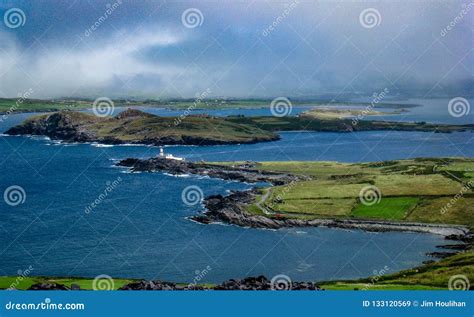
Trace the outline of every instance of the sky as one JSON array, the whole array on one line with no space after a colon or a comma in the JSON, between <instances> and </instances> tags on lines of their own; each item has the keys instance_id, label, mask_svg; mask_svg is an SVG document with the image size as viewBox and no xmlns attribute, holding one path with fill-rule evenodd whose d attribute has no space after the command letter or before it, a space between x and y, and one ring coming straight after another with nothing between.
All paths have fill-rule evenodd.
<instances>
[{"instance_id":1,"label":"sky","mask_svg":"<svg viewBox=\"0 0 474 317\"><path fill-rule=\"evenodd\" d=\"M464 1L240 1L134 1L119 0L99 1L60 1L50 0L20 1L0 0L0 66L0 97L17 97L32 89L34 98L92 97L106 96L112 98L191 98L209 91L209 96L239 98L287 96L303 98L328 95L336 98L348 95L370 96L387 88L394 95L430 97L473 94L474 46L474 2ZM15 9L19 20L7 20Z\"/></svg>"}]
</instances>

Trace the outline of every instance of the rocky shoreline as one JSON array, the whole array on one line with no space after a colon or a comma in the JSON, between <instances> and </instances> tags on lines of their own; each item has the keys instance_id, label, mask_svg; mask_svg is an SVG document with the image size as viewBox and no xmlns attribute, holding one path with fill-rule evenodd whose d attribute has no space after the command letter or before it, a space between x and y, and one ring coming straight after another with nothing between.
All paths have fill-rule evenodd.
<instances>
[{"instance_id":1,"label":"rocky shoreline","mask_svg":"<svg viewBox=\"0 0 474 317\"><path fill-rule=\"evenodd\" d=\"M268 131L259 135L256 129L249 131L251 127L243 125L239 127L223 119L208 119L218 121L216 124L228 125L231 132L222 138L216 138L212 136L204 136L194 132L200 124L207 124L206 118L192 118L193 122L187 122L185 128L175 125L170 118L159 117L139 110L128 109L113 117L99 117L89 114L65 110L49 114L39 115L26 120L22 123L7 130L4 134L11 135L39 135L46 136L54 140L58 140L68 143L90 143L94 142L111 145L126 144L136 144L160 146L167 145L197 145L201 146L218 145L250 144L275 141L280 139L279 135ZM109 131L104 135L100 134L104 127L108 127ZM239 129L246 132L240 134ZM166 125L163 120L169 121Z\"/></svg>"},{"instance_id":2,"label":"rocky shoreline","mask_svg":"<svg viewBox=\"0 0 474 317\"><path fill-rule=\"evenodd\" d=\"M235 192L227 196L216 195L208 197L203 201L206 208L205 212L191 218L195 221L206 224L214 222L223 222L240 226L258 228L277 229L287 227L318 227L318 226L349 229L357 229L374 232L397 231L404 231L428 233L442 235L453 240L461 240L461 237L469 236L469 230L463 226L416 223L408 223L383 221L345 219L338 219L332 218L308 220L276 218L276 217L271 218L266 216L252 215L246 212L245 207L254 202L257 194L257 189L244 192Z\"/></svg>"},{"instance_id":3,"label":"rocky shoreline","mask_svg":"<svg viewBox=\"0 0 474 317\"><path fill-rule=\"evenodd\" d=\"M144 280L128 283L117 290L134 291L153 291L157 290L168 291L192 291L247 290L261 291L276 290L304 290L311 291L324 290L313 282L293 282L288 279L276 280L269 280L263 275L256 277L249 277L242 279L231 279L214 286L205 286L193 284L181 284L157 280L153 281ZM27 290L60 290L64 291L71 290L81 290L80 286L72 283L71 287L57 283L38 283L33 285Z\"/></svg>"},{"instance_id":4,"label":"rocky shoreline","mask_svg":"<svg viewBox=\"0 0 474 317\"><path fill-rule=\"evenodd\" d=\"M275 185L283 185L301 178L290 174L270 172L253 169L255 163L249 162L239 166L232 166L182 161L157 157L156 158L142 159L129 158L120 161L115 165L123 167L128 167L133 172L149 172L162 171L174 175L192 174L197 175L228 180L251 183L266 182Z\"/></svg>"},{"instance_id":5,"label":"rocky shoreline","mask_svg":"<svg viewBox=\"0 0 474 317\"><path fill-rule=\"evenodd\" d=\"M274 229L289 227L327 227L347 229L357 229L374 232L399 231L430 233L444 236L451 240L461 241L466 240L472 241L472 235L465 226L419 223L348 219L326 218L309 220L293 219L287 219L282 216L274 215L263 216L250 214L246 211L247 207L255 202L259 190L255 188L248 191L240 191L234 192L227 196L215 195L204 198L204 205L207 210L200 214L190 217L191 220L204 224L220 222L246 227ZM157 157L149 159L140 159L128 158L117 163L118 166L127 167L134 171L148 172L161 171L175 175L184 174L193 174L228 180L232 180L251 183L266 182L275 185L282 185L299 180L302 177L284 173L271 172L258 170L255 163L249 162L236 166L220 165L172 160Z\"/></svg>"}]
</instances>

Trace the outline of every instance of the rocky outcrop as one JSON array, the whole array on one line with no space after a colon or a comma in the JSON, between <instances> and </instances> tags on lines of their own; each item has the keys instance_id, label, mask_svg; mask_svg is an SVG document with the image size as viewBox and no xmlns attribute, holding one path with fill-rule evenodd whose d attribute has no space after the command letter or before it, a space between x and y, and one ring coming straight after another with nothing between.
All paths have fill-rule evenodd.
<instances>
[{"instance_id":1,"label":"rocky outcrop","mask_svg":"<svg viewBox=\"0 0 474 317\"><path fill-rule=\"evenodd\" d=\"M276 185L282 185L300 179L296 176L284 173L278 173L259 170L255 168L236 167L232 166L190 162L157 157L149 159L140 159L128 158L117 163L117 166L128 167L134 172L143 171L151 172L160 171L175 175L186 174L192 174L227 180L231 180L250 183L267 182Z\"/></svg>"},{"instance_id":2,"label":"rocky outcrop","mask_svg":"<svg viewBox=\"0 0 474 317\"><path fill-rule=\"evenodd\" d=\"M6 134L13 135L42 135L50 137L51 139L64 140L68 142L91 142L96 139L95 135L89 133L82 129L76 124L74 122L67 112L59 112L25 121L23 124L13 127L6 131Z\"/></svg>"},{"instance_id":3,"label":"rocky outcrop","mask_svg":"<svg viewBox=\"0 0 474 317\"><path fill-rule=\"evenodd\" d=\"M248 277L240 280L232 279L215 286L205 287L191 284L187 285L158 281L142 281L130 283L120 288L119 290L322 290L319 286L312 282L292 282L288 280L283 281L283 283L278 283L278 281L273 282L269 280L264 276L259 276L257 277Z\"/></svg>"},{"instance_id":4,"label":"rocky outcrop","mask_svg":"<svg viewBox=\"0 0 474 317\"><path fill-rule=\"evenodd\" d=\"M113 117L101 117L82 112L64 111L36 116L28 119L19 125L9 129L5 133L11 135L43 135L55 140L60 140L64 142L96 142L106 144L125 144L123 143L154 145L158 146L165 145L212 145L245 144L274 141L280 139L279 135L269 131L264 131L254 126L233 123L225 118L199 118L193 117L185 118L178 126L174 123L172 117L161 117L135 109L128 109ZM223 128L216 134L203 134L202 129L207 126L211 128L217 126Z\"/></svg>"},{"instance_id":5,"label":"rocky outcrop","mask_svg":"<svg viewBox=\"0 0 474 317\"><path fill-rule=\"evenodd\" d=\"M31 285L29 289L28 287L28 290L71 290L68 287L62 284L54 283L38 283Z\"/></svg>"}]
</instances>

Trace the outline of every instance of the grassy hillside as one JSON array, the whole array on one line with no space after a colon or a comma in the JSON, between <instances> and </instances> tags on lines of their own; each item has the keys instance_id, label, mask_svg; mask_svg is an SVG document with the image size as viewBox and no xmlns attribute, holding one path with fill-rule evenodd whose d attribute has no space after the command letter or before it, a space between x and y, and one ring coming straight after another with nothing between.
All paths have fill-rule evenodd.
<instances>
[{"instance_id":1,"label":"grassy hillside","mask_svg":"<svg viewBox=\"0 0 474 317\"><path fill-rule=\"evenodd\" d=\"M206 116L189 116L180 118L172 117L161 117L140 111L128 109L114 117L98 117L92 114L79 112L65 111L51 114L37 115L27 120L20 125L10 129L5 133L16 135L26 134L45 135L55 139L78 142L93 141L108 143L120 143L129 142L149 144L178 144L201 145L235 143L249 143L275 140L279 137L272 132L261 130L253 126L231 122L223 118Z\"/></svg>"},{"instance_id":2,"label":"grassy hillside","mask_svg":"<svg viewBox=\"0 0 474 317\"><path fill-rule=\"evenodd\" d=\"M439 261L418 267L391 274L371 277L357 280L320 282L321 287L331 290L351 290L355 289L362 290L425 290L448 289L450 278L457 275L463 275L470 281L474 281L474 252L470 251L454 255Z\"/></svg>"}]
</instances>

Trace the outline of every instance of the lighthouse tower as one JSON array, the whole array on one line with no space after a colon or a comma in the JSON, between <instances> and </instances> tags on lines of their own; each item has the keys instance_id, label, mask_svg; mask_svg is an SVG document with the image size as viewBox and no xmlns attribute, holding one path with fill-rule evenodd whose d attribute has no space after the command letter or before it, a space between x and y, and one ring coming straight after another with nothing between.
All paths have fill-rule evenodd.
<instances>
[{"instance_id":1,"label":"lighthouse tower","mask_svg":"<svg viewBox=\"0 0 474 317\"><path fill-rule=\"evenodd\" d=\"M165 157L164 152L164 151L163 147L160 147L160 150L159 157L163 157L161 158Z\"/></svg>"}]
</instances>

